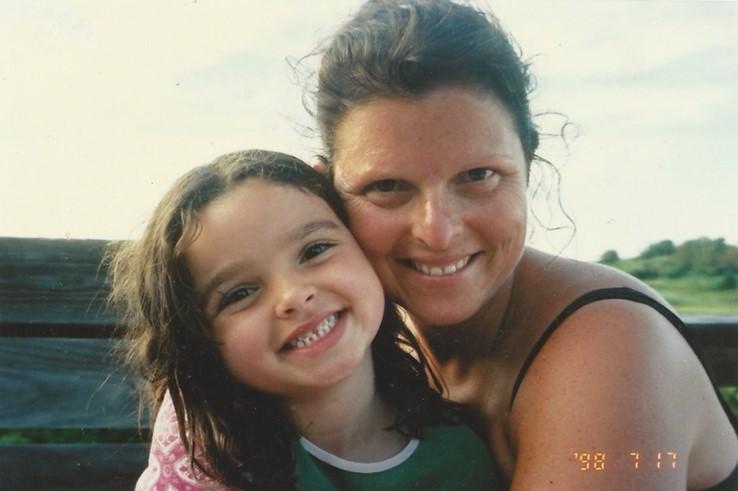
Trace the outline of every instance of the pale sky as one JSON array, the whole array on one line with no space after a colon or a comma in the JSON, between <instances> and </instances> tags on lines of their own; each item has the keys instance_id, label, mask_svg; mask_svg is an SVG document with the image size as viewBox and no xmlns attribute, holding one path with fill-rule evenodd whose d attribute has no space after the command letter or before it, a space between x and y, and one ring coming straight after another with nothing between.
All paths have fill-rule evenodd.
<instances>
[{"instance_id":1,"label":"pale sky","mask_svg":"<svg viewBox=\"0 0 738 491\"><path fill-rule=\"evenodd\" d=\"M307 159L319 149L319 139L306 137L303 126L312 124L301 103L303 85L285 60L305 56L362 2L350 0L192 1L0 0L0 236L123 239L137 237L157 201L178 175L225 152L253 147L285 151ZM557 132L565 119L571 121L568 146L551 137L540 152L561 170L561 199L578 228L568 247L569 232L534 231L533 243L547 250L582 259L595 259L612 247L623 256L635 255L651 243L669 237L677 242L701 236L724 237L732 245L738 242L738 1L519 1L486 2L517 40L526 58L531 58L539 86L532 99L534 112L557 112L566 116L543 116L537 121L544 132ZM551 210L561 223L556 196L535 204L539 216Z\"/></svg>"}]
</instances>

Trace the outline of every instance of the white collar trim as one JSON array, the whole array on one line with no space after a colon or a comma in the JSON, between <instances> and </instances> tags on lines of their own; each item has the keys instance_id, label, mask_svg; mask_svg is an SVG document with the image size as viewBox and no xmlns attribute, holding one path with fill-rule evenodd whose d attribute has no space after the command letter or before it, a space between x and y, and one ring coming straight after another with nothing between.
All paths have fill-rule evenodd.
<instances>
[{"instance_id":1,"label":"white collar trim","mask_svg":"<svg viewBox=\"0 0 738 491\"><path fill-rule=\"evenodd\" d=\"M300 437L300 443L306 451L319 460L339 469L351 472L368 474L386 471L403 463L413 454L419 443L419 439L411 439L407 445L397 454L387 459L377 462L367 463L350 461L342 458L322 449L303 437Z\"/></svg>"}]
</instances>

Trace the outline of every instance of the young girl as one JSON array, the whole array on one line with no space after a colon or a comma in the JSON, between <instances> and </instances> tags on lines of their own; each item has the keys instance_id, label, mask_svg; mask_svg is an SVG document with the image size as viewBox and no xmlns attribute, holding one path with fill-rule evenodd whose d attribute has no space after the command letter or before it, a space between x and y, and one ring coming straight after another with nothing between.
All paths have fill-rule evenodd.
<instances>
[{"instance_id":1,"label":"young girl","mask_svg":"<svg viewBox=\"0 0 738 491\"><path fill-rule=\"evenodd\" d=\"M419 346L384 295L377 277L348 229L343 203L326 179L298 159L279 153L254 150L226 155L181 177L156 209L142 239L115 249L110 266L112 302L120 307L126 328L127 361L144 375L155 422L149 466L138 481L137 490L182 489L335 489L432 490L495 489L494 466L481 440L463 424L461 408L443 400L427 381L429 368Z\"/></svg>"}]
</instances>

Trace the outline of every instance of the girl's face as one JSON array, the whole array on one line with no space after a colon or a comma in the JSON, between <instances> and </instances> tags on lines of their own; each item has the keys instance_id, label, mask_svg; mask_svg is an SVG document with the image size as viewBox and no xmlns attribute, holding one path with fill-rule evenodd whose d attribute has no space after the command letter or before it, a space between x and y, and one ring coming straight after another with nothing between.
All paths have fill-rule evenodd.
<instances>
[{"instance_id":1,"label":"girl's face","mask_svg":"<svg viewBox=\"0 0 738 491\"><path fill-rule=\"evenodd\" d=\"M443 88L418 99L378 98L350 110L335 131L334 180L348 207L353 231L378 274L386 291L413 314L422 324L443 325L464 321L477 312L510 277L522 254L526 229L526 165L522 148L511 117L503 105L493 96L469 89Z\"/></svg>"},{"instance_id":2,"label":"girl's face","mask_svg":"<svg viewBox=\"0 0 738 491\"><path fill-rule=\"evenodd\" d=\"M377 276L350 233L321 198L291 187L253 178L209 205L199 215L201 232L187 250L185 257L205 313L213 329L226 365L238 380L254 388L286 397L298 397L332 385L346 378L363 361L370 359L369 348L383 316L384 295Z\"/></svg>"}]
</instances>

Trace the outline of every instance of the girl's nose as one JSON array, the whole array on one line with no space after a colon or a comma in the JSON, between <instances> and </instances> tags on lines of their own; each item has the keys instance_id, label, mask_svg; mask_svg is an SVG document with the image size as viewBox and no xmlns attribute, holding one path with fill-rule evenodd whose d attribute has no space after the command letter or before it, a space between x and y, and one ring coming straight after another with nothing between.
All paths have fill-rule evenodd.
<instances>
[{"instance_id":1,"label":"girl's nose","mask_svg":"<svg viewBox=\"0 0 738 491\"><path fill-rule=\"evenodd\" d=\"M444 251L450 247L454 239L461 233L463 226L461 218L452 203L452 198L436 195L423 198L412 218L412 229L414 237L420 241L433 251Z\"/></svg>"},{"instance_id":2,"label":"girl's nose","mask_svg":"<svg viewBox=\"0 0 738 491\"><path fill-rule=\"evenodd\" d=\"M316 297L317 291L313 285L304 283L287 283L282 289L276 308L276 314L278 318L287 318L311 306Z\"/></svg>"}]
</instances>

